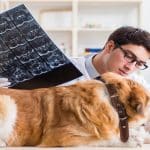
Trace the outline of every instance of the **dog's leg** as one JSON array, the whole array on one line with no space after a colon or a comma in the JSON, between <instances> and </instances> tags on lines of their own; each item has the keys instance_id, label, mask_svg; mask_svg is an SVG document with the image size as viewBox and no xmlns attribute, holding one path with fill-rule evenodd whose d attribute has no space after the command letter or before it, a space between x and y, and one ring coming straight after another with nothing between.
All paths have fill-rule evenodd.
<instances>
[{"instance_id":1,"label":"dog's leg","mask_svg":"<svg viewBox=\"0 0 150 150\"><path fill-rule=\"evenodd\" d=\"M129 133L129 138L127 142L123 143L125 142L121 142L120 138L118 141L118 143L115 143L119 146L124 147L141 147L144 143L145 138L147 137L147 132L146 134L144 127L142 126L141 126L134 128L130 128L129 131L130 135Z\"/></svg>"},{"instance_id":2,"label":"dog's leg","mask_svg":"<svg viewBox=\"0 0 150 150\"><path fill-rule=\"evenodd\" d=\"M65 147L72 146L82 146L86 145L92 141L96 140L98 138L94 137L90 136L91 135L84 133L80 133L83 131L79 131L79 133L73 133L73 129L74 131L73 127L72 130L69 132L65 132L65 130L61 130L60 132L56 132L52 133L53 132L48 133L47 131L47 135L45 135L43 136L43 140L41 142L38 146L38 147L42 147L53 146L51 147L61 146Z\"/></svg>"},{"instance_id":3,"label":"dog's leg","mask_svg":"<svg viewBox=\"0 0 150 150\"><path fill-rule=\"evenodd\" d=\"M36 146L41 147L50 147L48 146L54 147L59 146L63 147L76 146L84 146L89 144L87 143L89 143L94 139L87 137L72 137L70 136L69 138L63 137L65 138L58 137L58 140L48 140L48 138L43 141L38 145Z\"/></svg>"},{"instance_id":4,"label":"dog's leg","mask_svg":"<svg viewBox=\"0 0 150 150\"><path fill-rule=\"evenodd\" d=\"M130 141L125 142L125 143L121 141L119 137L115 137L115 135L113 138L106 140L100 140L96 142L94 142L88 145L88 146L101 147L137 147L137 142L136 142L132 139L128 140Z\"/></svg>"},{"instance_id":5,"label":"dog's leg","mask_svg":"<svg viewBox=\"0 0 150 150\"><path fill-rule=\"evenodd\" d=\"M141 147L144 143L145 135L144 128L142 127L140 127L135 129L130 129L130 133L129 131L130 135L129 138L127 142L123 142L121 141L119 136L115 136L115 134L111 139L107 140L100 140L96 142L94 142L88 146L92 146L107 147Z\"/></svg>"},{"instance_id":6,"label":"dog's leg","mask_svg":"<svg viewBox=\"0 0 150 150\"><path fill-rule=\"evenodd\" d=\"M130 131L129 134L130 132L129 142L130 140L132 144L133 142L133 145L138 146L142 146L144 143L144 141L147 135L143 126L138 126L140 127L132 128L128 131Z\"/></svg>"}]
</instances>

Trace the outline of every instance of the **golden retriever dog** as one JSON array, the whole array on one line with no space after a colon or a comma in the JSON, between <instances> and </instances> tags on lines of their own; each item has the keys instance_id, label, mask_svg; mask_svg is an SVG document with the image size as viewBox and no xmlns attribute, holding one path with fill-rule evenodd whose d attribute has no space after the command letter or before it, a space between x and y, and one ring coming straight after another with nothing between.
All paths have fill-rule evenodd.
<instances>
[{"instance_id":1,"label":"golden retriever dog","mask_svg":"<svg viewBox=\"0 0 150 150\"><path fill-rule=\"evenodd\" d=\"M23 90L0 88L0 146L39 146L43 147L70 146L81 146L85 145L100 146L126 146L131 145L135 146L141 143L139 129L132 132L135 127L138 127L146 121L147 115L147 110L150 99L150 95L142 86L135 82L113 73L104 73L102 76L106 83L95 80L81 81L75 84L67 86L58 86L54 87L30 90ZM112 106L109 94L107 89L106 84L112 84L116 89L120 100L123 104L126 110L128 117L129 129L129 140L126 142L121 142L119 134L119 118L116 109Z\"/></svg>"}]
</instances>

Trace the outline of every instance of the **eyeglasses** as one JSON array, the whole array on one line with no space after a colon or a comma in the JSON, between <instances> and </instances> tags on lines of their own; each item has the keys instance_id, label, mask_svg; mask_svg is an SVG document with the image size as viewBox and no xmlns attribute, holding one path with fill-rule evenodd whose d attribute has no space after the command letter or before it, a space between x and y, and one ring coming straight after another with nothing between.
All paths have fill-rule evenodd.
<instances>
[{"instance_id":1,"label":"eyeglasses","mask_svg":"<svg viewBox=\"0 0 150 150\"><path fill-rule=\"evenodd\" d=\"M146 62L139 60L136 55L131 52L131 51L123 49L119 44L116 44L116 48L118 48L122 51L124 55L124 59L129 63L131 63L136 62L135 66L137 66L135 67L141 70L147 69L148 68L148 64L147 66Z\"/></svg>"}]
</instances>

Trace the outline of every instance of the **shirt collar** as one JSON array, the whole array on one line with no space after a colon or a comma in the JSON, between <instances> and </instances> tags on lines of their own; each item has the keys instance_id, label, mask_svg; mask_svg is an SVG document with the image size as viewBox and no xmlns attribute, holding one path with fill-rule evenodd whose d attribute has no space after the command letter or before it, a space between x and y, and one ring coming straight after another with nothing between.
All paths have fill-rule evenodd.
<instances>
[{"instance_id":1,"label":"shirt collar","mask_svg":"<svg viewBox=\"0 0 150 150\"><path fill-rule=\"evenodd\" d=\"M93 57L97 54L95 53L91 54L90 54L86 56L85 57L85 67L88 73L88 75L91 76L89 77L93 79L99 76L100 75L95 68L92 62Z\"/></svg>"}]
</instances>

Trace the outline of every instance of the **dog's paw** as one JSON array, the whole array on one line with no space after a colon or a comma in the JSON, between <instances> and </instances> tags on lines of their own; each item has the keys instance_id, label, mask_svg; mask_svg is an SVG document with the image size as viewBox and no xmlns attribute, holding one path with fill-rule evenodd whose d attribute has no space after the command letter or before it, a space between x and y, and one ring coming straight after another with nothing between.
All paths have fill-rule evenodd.
<instances>
[{"instance_id":1,"label":"dog's paw","mask_svg":"<svg viewBox=\"0 0 150 150\"><path fill-rule=\"evenodd\" d=\"M129 140L128 144L132 147L142 147L142 146L144 143L144 139L140 137L136 136L138 135L134 136L132 135L129 139ZM139 136L140 136L140 135L139 134Z\"/></svg>"},{"instance_id":2,"label":"dog's paw","mask_svg":"<svg viewBox=\"0 0 150 150\"><path fill-rule=\"evenodd\" d=\"M150 144L150 137L146 137L144 140L144 144Z\"/></svg>"},{"instance_id":3,"label":"dog's paw","mask_svg":"<svg viewBox=\"0 0 150 150\"><path fill-rule=\"evenodd\" d=\"M144 139L144 144L150 144L150 132L146 132L146 135Z\"/></svg>"},{"instance_id":4,"label":"dog's paw","mask_svg":"<svg viewBox=\"0 0 150 150\"><path fill-rule=\"evenodd\" d=\"M144 124L145 131L150 132L150 122L146 122L148 123Z\"/></svg>"},{"instance_id":5,"label":"dog's paw","mask_svg":"<svg viewBox=\"0 0 150 150\"><path fill-rule=\"evenodd\" d=\"M144 128L140 128L136 129L130 130L130 136L128 142L129 140L130 145L133 145L135 147L140 146L141 147L144 143L145 136L146 136Z\"/></svg>"},{"instance_id":6,"label":"dog's paw","mask_svg":"<svg viewBox=\"0 0 150 150\"><path fill-rule=\"evenodd\" d=\"M6 147L6 143L2 140L0 138L0 147Z\"/></svg>"}]
</instances>

